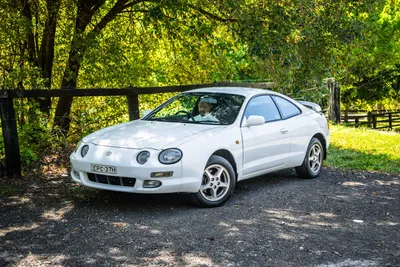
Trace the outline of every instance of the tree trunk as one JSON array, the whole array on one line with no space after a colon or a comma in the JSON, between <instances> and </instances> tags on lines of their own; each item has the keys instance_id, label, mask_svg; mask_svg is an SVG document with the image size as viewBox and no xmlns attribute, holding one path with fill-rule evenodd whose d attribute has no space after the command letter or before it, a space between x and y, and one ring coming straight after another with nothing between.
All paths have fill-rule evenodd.
<instances>
[{"instance_id":1,"label":"tree trunk","mask_svg":"<svg viewBox=\"0 0 400 267\"><path fill-rule=\"evenodd\" d=\"M340 100L340 87L338 83L332 78L328 79L327 80L327 85L329 89L329 102L328 115L328 119L332 121L335 125L336 124L341 122Z\"/></svg>"},{"instance_id":2,"label":"tree trunk","mask_svg":"<svg viewBox=\"0 0 400 267\"><path fill-rule=\"evenodd\" d=\"M89 23L92 15L86 14L82 14L82 10L78 8L78 15L77 15L75 31L71 46L66 68L63 76L61 88L64 89L68 89L72 90L76 89L77 78L79 73L81 61L83 60L85 50L83 33L86 27ZM64 135L69 131L70 121L70 112L73 98L68 96L66 97L60 97L56 110L55 116L55 120L54 124L55 128L59 128Z\"/></svg>"},{"instance_id":3,"label":"tree trunk","mask_svg":"<svg viewBox=\"0 0 400 267\"><path fill-rule=\"evenodd\" d=\"M60 0L47 0L47 7L48 15L43 32L43 37L39 54L38 61L43 74L43 78L45 78L45 88L51 88L52 78L52 71L54 59L54 46L56 30L57 20L60 4ZM47 113L48 117L51 109L51 98L40 98L39 101L41 111Z\"/></svg>"},{"instance_id":4,"label":"tree trunk","mask_svg":"<svg viewBox=\"0 0 400 267\"><path fill-rule=\"evenodd\" d=\"M106 0L79 0L77 14L74 37L73 38L66 68L63 76L62 85L62 89L68 89L72 90L76 89L77 79L84 55L90 43L112 19L114 19L118 13L128 6L125 4L130 0L118 0L115 5L111 9L94 28L90 33L84 35L85 29L90 22L94 13L95 13ZM73 99L72 97L61 97L60 96L55 115L54 128L60 130L65 135L68 133L71 119L70 116L71 107ZM142 2L143 1L135 1L130 4Z\"/></svg>"}]
</instances>

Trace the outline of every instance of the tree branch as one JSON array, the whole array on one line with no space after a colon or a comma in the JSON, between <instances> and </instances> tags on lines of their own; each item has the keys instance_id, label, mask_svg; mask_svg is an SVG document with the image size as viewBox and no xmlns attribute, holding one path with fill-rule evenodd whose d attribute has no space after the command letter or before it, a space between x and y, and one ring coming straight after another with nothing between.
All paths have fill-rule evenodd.
<instances>
[{"instance_id":1,"label":"tree branch","mask_svg":"<svg viewBox=\"0 0 400 267\"><path fill-rule=\"evenodd\" d=\"M189 7L195 10L209 18L213 20L219 21L222 22L235 22L239 21L237 19L227 18L223 18L217 15L211 13L201 8L199 8L191 4L188 4L188 8Z\"/></svg>"},{"instance_id":2,"label":"tree branch","mask_svg":"<svg viewBox=\"0 0 400 267\"><path fill-rule=\"evenodd\" d=\"M89 35L92 36L97 34L101 32L105 27L110 22L120 13L127 8L138 4L143 2L147 2L149 0L138 0L127 3L130 0L118 0L113 7L109 11L94 28Z\"/></svg>"}]
</instances>

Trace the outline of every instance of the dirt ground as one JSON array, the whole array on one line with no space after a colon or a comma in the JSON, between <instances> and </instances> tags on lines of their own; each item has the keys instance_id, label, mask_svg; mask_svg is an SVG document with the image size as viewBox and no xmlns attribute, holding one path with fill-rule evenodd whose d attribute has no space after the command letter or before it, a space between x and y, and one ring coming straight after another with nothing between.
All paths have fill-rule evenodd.
<instances>
[{"instance_id":1,"label":"dirt ground","mask_svg":"<svg viewBox=\"0 0 400 267\"><path fill-rule=\"evenodd\" d=\"M320 177L313 180L304 180L297 178L292 170L275 173L238 183L232 198L222 208L202 209L192 205L186 194L152 195L141 195L110 192L86 188L73 184L66 175L34 177L27 176L20 180L13 181L0 178L0 266L319 266L400 266L400 176L362 172L343 172L331 169L325 169Z\"/></svg>"}]
</instances>

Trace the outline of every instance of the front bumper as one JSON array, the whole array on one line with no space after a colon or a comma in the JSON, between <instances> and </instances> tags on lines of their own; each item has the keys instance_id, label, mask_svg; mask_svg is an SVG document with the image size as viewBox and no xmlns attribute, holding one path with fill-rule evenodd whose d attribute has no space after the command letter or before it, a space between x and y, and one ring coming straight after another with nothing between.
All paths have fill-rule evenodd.
<instances>
[{"instance_id":1,"label":"front bumper","mask_svg":"<svg viewBox=\"0 0 400 267\"><path fill-rule=\"evenodd\" d=\"M106 190L134 193L163 193L186 192L198 192L202 178L197 176L186 173L185 177L182 177L182 169L183 171L182 161L169 165L161 164L158 160L158 155L161 151L145 149L151 153L149 161L142 165L136 161L136 156L142 150L104 147L89 144L90 148L88 153L84 158L78 153L72 153L70 157L72 168L70 173L72 180L82 185L94 188ZM116 166L117 174L110 174L95 172L91 169L93 164ZM144 187L144 182L152 180L161 181L161 186L154 188L148 188ZM160 177L156 178L150 177L153 172L173 172L172 177ZM112 155L106 156L106 152Z\"/></svg>"}]
</instances>

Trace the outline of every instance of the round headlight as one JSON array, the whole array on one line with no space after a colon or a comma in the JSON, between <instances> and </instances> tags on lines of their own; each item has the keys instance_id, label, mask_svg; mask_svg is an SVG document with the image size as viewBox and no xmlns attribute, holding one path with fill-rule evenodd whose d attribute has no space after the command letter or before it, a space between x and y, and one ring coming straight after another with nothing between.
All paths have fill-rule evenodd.
<instances>
[{"instance_id":1,"label":"round headlight","mask_svg":"<svg viewBox=\"0 0 400 267\"><path fill-rule=\"evenodd\" d=\"M179 161L182 157L182 153L179 149L173 148L169 149L167 149L163 151L159 154L159 161L164 164L173 164Z\"/></svg>"},{"instance_id":2,"label":"round headlight","mask_svg":"<svg viewBox=\"0 0 400 267\"><path fill-rule=\"evenodd\" d=\"M150 156L150 152L146 151L144 151L140 152L137 156L137 162L141 164L143 164L147 162Z\"/></svg>"},{"instance_id":3,"label":"round headlight","mask_svg":"<svg viewBox=\"0 0 400 267\"><path fill-rule=\"evenodd\" d=\"M85 157L88 152L89 148L89 146L88 145L84 145L81 150L81 156L84 157Z\"/></svg>"}]
</instances>

